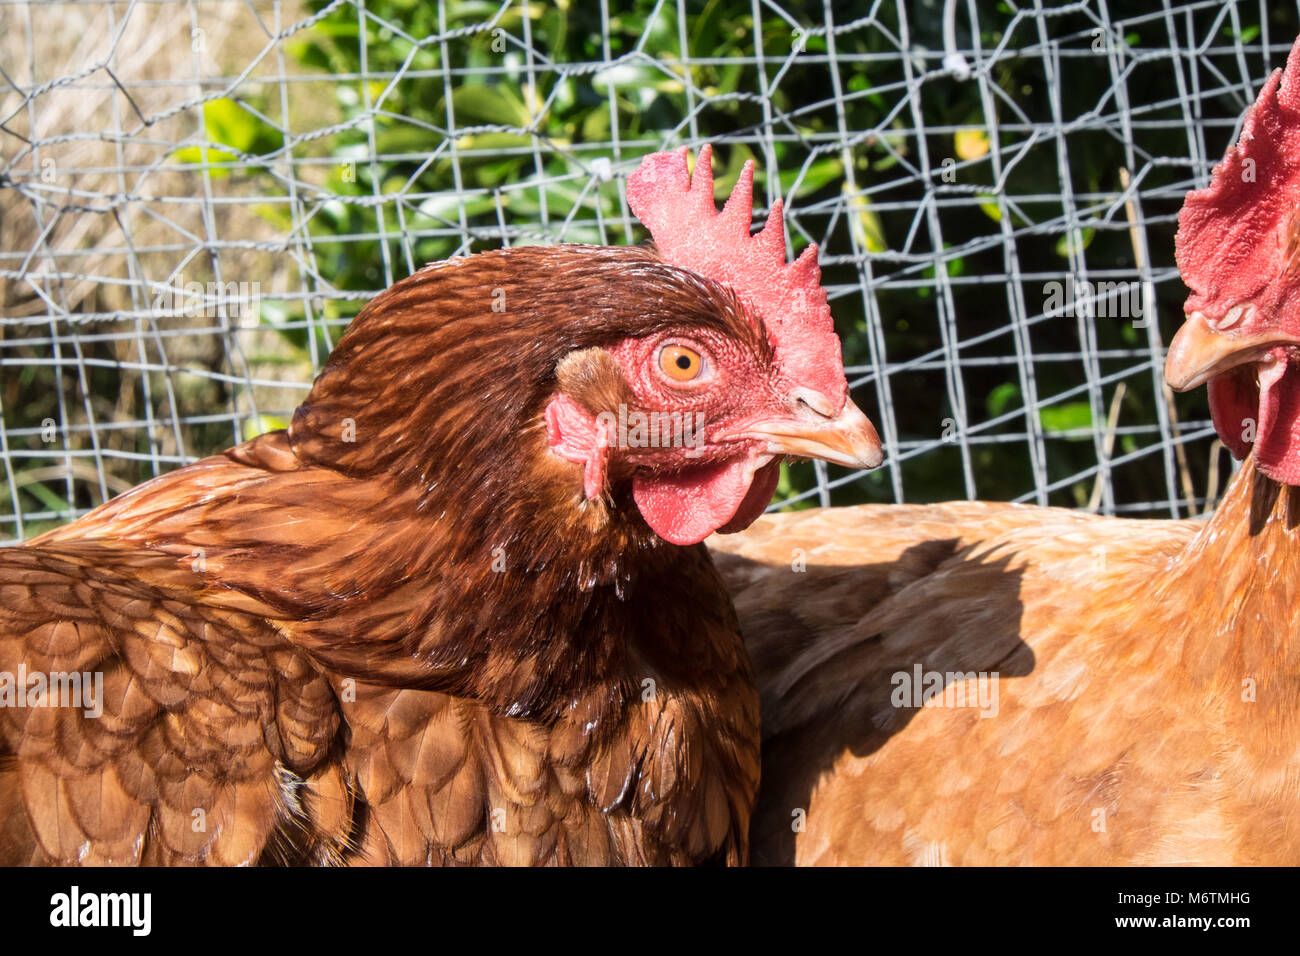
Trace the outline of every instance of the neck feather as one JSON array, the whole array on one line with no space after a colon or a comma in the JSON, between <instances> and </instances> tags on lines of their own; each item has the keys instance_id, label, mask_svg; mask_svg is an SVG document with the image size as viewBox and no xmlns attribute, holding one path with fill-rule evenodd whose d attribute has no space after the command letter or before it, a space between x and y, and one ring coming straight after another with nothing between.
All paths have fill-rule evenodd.
<instances>
[{"instance_id":1,"label":"neck feather","mask_svg":"<svg viewBox=\"0 0 1300 956\"><path fill-rule=\"evenodd\" d=\"M1180 616L1182 635L1182 664L1190 676L1214 679L1230 691L1251 679L1260 686L1300 675L1300 488L1282 485L1258 472L1250 458L1233 478L1216 512L1176 562L1163 589L1167 605Z\"/></svg>"}]
</instances>

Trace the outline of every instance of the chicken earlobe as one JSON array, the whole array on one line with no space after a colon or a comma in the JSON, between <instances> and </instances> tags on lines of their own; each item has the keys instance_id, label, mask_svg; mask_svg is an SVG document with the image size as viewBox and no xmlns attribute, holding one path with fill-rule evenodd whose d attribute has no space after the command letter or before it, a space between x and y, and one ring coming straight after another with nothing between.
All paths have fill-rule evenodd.
<instances>
[{"instance_id":1,"label":"chicken earlobe","mask_svg":"<svg viewBox=\"0 0 1300 956\"><path fill-rule=\"evenodd\" d=\"M558 395L548 403L545 413L547 440L552 452L567 460L583 465L583 493L588 500L598 499L605 491L611 437L606 420L593 417L573 399L566 395Z\"/></svg>"},{"instance_id":2,"label":"chicken earlobe","mask_svg":"<svg viewBox=\"0 0 1300 956\"><path fill-rule=\"evenodd\" d=\"M559 393L547 404L545 415L548 444L553 452L566 460L583 465L583 492L588 501L600 498L606 491L610 451L616 439L608 417L635 405L635 397L610 353L602 348L587 348L567 355L557 366L556 377Z\"/></svg>"}]
</instances>

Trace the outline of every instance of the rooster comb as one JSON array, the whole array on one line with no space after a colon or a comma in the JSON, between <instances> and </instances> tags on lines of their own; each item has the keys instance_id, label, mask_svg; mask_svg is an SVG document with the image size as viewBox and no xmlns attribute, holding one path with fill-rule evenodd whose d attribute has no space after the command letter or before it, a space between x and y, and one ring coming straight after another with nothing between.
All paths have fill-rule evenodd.
<instances>
[{"instance_id":1,"label":"rooster comb","mask_svg":"<svg viewBox=\"0 0 1300 956\"><path fill-rule=\"evenodd\" d=\"M774 202L763 229L751 237L754 161L746 161L734 189L720 213L715 206L710 144L701 148L692 178L688 168L689 148L647 155L627 180L627 197L630 208L650 232L660 256L670 263L732 288L763 321L780 366L800 383L820 392L839 409L848 398L841 354L825 290L821 286L816 244L810 244L792 264L786 261L782 200Z\"/></svg>"},{"instance_id":2,"label":"rooster comb","mask_svg":"<svg viewBox=\"0 0 1300 956\"><path fill-rule=\"evenodd\" d=\"M1240 138L1214 170L1209 187L1188 194L1179 217L1176 251L1179 270L1193 293L1186 308L1218 318L1234 305L1249 301L1273 315L1283 310L1300 319L1300 311L1290 300L1291 278L1300 250L1300 164L1296 158L1300 153L1300 43L1298 39L1289 55L1285 70L1274 70L1264 84L1254 105L1247 111Z\"/></svg>"}]
</instances>

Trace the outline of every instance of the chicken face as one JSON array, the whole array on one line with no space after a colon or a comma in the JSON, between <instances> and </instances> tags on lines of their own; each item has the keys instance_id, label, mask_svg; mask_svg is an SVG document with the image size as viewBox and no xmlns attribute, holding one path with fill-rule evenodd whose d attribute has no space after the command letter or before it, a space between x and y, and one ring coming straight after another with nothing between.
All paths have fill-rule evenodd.
<instances>
[{"instance_id":1,"label":"chicken face","mask_svg":"<svg viewBox=\"0 0 1300 956\"><path fill-rule=\"evenodd\" d=\"M682 545L698 543L714 531L740 531L760 515L776 490L782 457L814 457L851 467L873 468L884 460L879 437L867 418L850 402L839 348L812 246L794 264L786 264L780 205L775 206L762 233L749 236L753 167L749 163L721 214L714 206L709 147L703 148L693 181L687 171L687 152L655 154L628 180L629 204L651 231L660 258L681 271L677 287L713 297L724 320L720 329L674 328L567 355L557 370L559 390L546 409L547 438L554 453L583 465L583 487L588 499L602 495L610 482L630 477L636 506L650 527L665 540Z\"/></svg>"},{"instance_id":2,"label":"chicken face","mask_svg":"<svg viewBox=\"0 0 1300 956\"><path fill-rule=\"evenodd\" d=\"M853 468L872 468L882 461L881 441L868 419L851 403L845 402L837 414L830 398L795 381L775 363L771 350L763 347L761 338L737 341L717 334L696 335L673 332L643 340L630 340L611 351L640 405L682 414L683 435L672 453L638 457L630 442L617 443L628 450L628 461L651 464L657 468L711 463L744 455L769 459L783 455L815 457Z\"/></svg>"},{"instance_id":3,"label":"chicken face","mask_svg":"<svg viewBox=\"0 0 1300 956\"><path fill-rule=\"evenodd\" d=\"M783 456L817 457L852 467L874 468L883 458L879 437L867 418L850 402L836 413L826 397L796 383L775 364L773 351L736 302L731 316L735 335L707 330L671 329L653 336L628 339L609 348L593 348L573 353L561 362L557 376L561 392L548 404L546 418L551 450L584 466L584 492L590 499L602 495L609 483L630 477L637 508L657 534L675 544L693 544L713 532L742 530L760 515L774 494Z\"/></svg>"},{"instance_id":4,"label":"chicken face","mask_svg":"<svg viewBox=\"0 0 1300 956\"><path fill-rule=\"evenodd\" d=\"M1300 281L1300 97L1300 40L1289 55L1286 69L1273 72L1245 119L1242 135L1215 170L1209 188L1189 194L1178 219L1177 258L1180 272L1192 292L1185 306L1187 320L1169 347L1165 377L1172 389L1185 391L1208 381L1211 412L1219 437L1238 459L1254 449L1255 467L1270 478L1300 486Z\"/></svg>"}]
</instances>

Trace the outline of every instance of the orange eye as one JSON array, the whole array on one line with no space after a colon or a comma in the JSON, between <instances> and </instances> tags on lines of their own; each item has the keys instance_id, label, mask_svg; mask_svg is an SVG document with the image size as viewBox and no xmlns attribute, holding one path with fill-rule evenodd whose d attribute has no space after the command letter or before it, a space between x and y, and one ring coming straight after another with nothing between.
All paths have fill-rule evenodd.
<instances>
[{"instance_id":1,"label":"orange eye","mask_svg":"<svg viewBox=\"0 0 1300 956\"><path fill-rule=\"evenodd\" d=\"M669 344L660 350L658 362L660 369L669 379L679 382L690 382L700 375L702 368L701 356L695 351L679 344Z\"/></svg>"}]
</instances>

